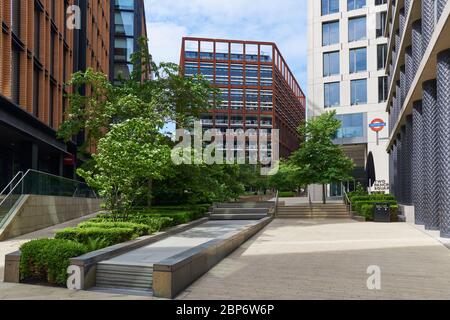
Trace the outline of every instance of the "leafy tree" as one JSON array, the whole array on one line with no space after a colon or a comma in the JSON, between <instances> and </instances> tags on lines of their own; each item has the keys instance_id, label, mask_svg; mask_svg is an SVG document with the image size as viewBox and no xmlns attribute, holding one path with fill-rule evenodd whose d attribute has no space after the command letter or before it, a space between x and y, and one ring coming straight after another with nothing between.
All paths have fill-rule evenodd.
<instances>
[{"instance_id":1,"label":"leafy tree","mask_svg":"<svg viewBox=\"0 0 450 320\"><path fill-rule=\"evenodd\" d=\"M332 142L341 126L341 122L335 117L336 112L329 112L321 115L300 126L298 130L305 140L300 149L293 153L289 162L298 168L298 177L305 185L316 184L321 184L323 188L323 200L326 204L326 185L334 182L350 180L352 178L350 174L354 166L353 161L344 154L341 148Z\"/></svg>"},{"instance_id":2,"label":"leafy tree","mask_svg":"<svg viewBox=\"0 0 450 320\"><path fill-rule=\"evenodd\" d=\"M280 165L279 171L274 175L270 177L269 185L273 188L277 190L282 192L291 191L297 191L300 187L305 186L300 177L298 168L294 165L284 160Z\"/></svg>"},{"instance_id":3,"label":"leafy tree","mask_svg":"<svg viewBox=\"0 0 450 320\"><path fill-rule=\"evenodd\" d=\"M75 73L68 85L73 86L73 93L69 95L70 108L58 134L60 138L69 141L73 135L84 133L87 141L78 151L85 154L93 150L92 146L99 145L92 156L93 164L77 171L90 185L96 187L106 200L106 208L115 213L125 210L139 199L147 198L150 205L155 181L159 181L170 175L170 155L171 143L161 133L166 122L175 121L180 125L188 124L210 105L209 100L211 95L217 94L217 90L212 88L209 82L201 77L185 77L175 64L162 63L158 66L152 62L151 57L148 53L146 40L141 39L140 49L131 57L135 68L129 80L122 80L119 86L111 84L106 75L89 69L84 72Z\"/></svg>"}]
</instances>

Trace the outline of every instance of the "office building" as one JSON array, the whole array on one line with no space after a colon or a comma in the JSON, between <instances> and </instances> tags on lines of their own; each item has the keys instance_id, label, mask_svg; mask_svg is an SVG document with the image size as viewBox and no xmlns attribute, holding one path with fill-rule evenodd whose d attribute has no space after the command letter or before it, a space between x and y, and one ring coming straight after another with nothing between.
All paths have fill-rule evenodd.
<instances>
[{"instance_id":1,"label":"office building","mask_svg":"<svg viewBox=\"0 0 450 320\"><path fill-rule=\"evenodd\" d=\"M376 176L374 190L381 191L388 191L389 175L389 161L385 149L388 136L388 129L383 127L389 122L386 111L387 89L387 78L385 74L387 43L384 33L387 11L387 0L318 0L308 2L308 91L307 112L308 120L327 111L336 110L338 119L342 120L342 126L335 139L335 143L341 145L345 153L354 160L356 167L353 173L355 181L337 182L328 187L328 197L342 197L342 183L347 190L353 190L357 182L367 187L369 182L366 172L370 153L372 153ZM321 195L321 187L316 192Z\"/></svg>"},{"instance_id":2,"label":"office building","mask_svg":"<svg viewBox=\"0 0 450 320\"><path fill-rule=\"evenodd\" d=\"M299 147L300 139L297 129L300 124L305 118L305 96L297 81L275 43L263 42L190 38L184 38L182 43L181 62L181 68L186 76L193 76L200 74L221 91L220 96L216 100L221 102L214 109L204 113L201 118L204 129L216 128L224 132L228 129L259 130L264 128L270 137L272 129L280 129L280 156L286 158Z\"/></svg>"},{"instance_id":3,"label":"office building","mask_svg":"<svg viewBox=\"0 0 450 320\"><path fill-rule=\"evenodd\" d=\"M388 10L386 34L388 38L388 61L386 71L388 75L388 102L387 109L390 115L390 136L387 149L389 153L391 166L391 191L401 204L402 212L413 221L429 230L440 231L442 237L450 237L450 133L449 129L450 111L450 0L398 0L388 2Z\"/></svg>"},{"instance_id":4,"label":"office building","mask_svg":"<svg viewBox=\"0 0 450 320\"><path fill-rule=\"evenodd\" d=\"M117 52L111 42L111 17L117 8L121 9L131 4L135 6L133 23L139 23L139 29L129 25L127 21L115 21L114 30L135 30L134 35L145 34L143 15L143 1L116 0L100 1L75 0L71 1L49 0L5 0L0 3L0 20L2 24L2 32L0 36L0 112L0 189L8 183L17 172L32 169L73 178L76 166L81 163L77 157L77 147L84 141L84 135L80 134L67 144L57 138L56 133L63 121L65 112L69 108L66 94L70 92L71 88L64 86L74 72L83 71L90 68L108 75L116 69L116 64L123 55L129 55L130 51L128 46L126 52ZM67 22L72 17L80 21L80 28L69 28ZM89 95L89 88L81 88L81 93ZM72 10L72 4L79 10ZM111 53L115 49L115 58Z\"/></svg>"}]
</instances>

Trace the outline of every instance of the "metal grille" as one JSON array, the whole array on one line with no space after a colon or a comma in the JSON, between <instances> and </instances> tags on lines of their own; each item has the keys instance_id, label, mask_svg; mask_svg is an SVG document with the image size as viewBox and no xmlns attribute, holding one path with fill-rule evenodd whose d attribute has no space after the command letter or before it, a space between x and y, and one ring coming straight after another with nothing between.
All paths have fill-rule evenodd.
<instances>
[{"instance_id":1,"label":"metal grille","mask_svg":"<svg viewBox=\"0 0 450 320\"><path fill-rule=\"evenodd\" d=\"M422 20L418 20L413 23L412 28L412 45L413 67L413 80L418 70L423 56L422 43Z\"/></svg>"},{"instance_id":2,"label":"metal grille","mask_svg":"<svg viewBox=\"0 0 450 320\"><path fill-rule=\"evenodd\" d=\"M435 13L434 0L422 0L422 50L424 54L427 49L428 45L430 41L434 30L435 22Z\"/></svg>"},{"instance_id":3,"label":"metal grille","mask_svg":"<svg viewBox=\"0 0 450 320\"><path fill-rule=\"evenodd\" d=\"M440 184L439 188L440 208L440 219L441 237L450 237L450 153L450 129L449 125L450 119L450 50L447 50L438 54L437 63L437 102L438 106L437 113L439 121L438 126L439 138L439 150L440 154L439 159L439 180Z\"/></svg>"},{"instance_id":4,"label":"metal grille","mask_svg":"<svg viewBox=\"0 0 450 320\"><path fill-rule=\"evenodd\" d=\"M413 174L412 181L412 189L413 203L415 207L415 223L422 226L424 223L424 195L423 191L424 181L424 172L423 168L425 164L424 159L424 145L423 143L424 139L423 124L422 101L416 101L413 105L413 141L412 170Z\"/></svg>"},{"instance_id":5,"label":"metal grille","mask_svg":"<svg viewBox=\"0 0 450 320\"><path fill-rule=\"evenodd\" d=\"M414 75L415 75L414 71L414 67L412 53L412 47L410 46L405 49L405 64L406 84L406 88L405 97L409 91L412 84Z\"/></svg>"},{"instance_id":6,"label":"metal grille","mask_svg":"<svg viewBox=\"0 0 450 320\"><path fill-rule=\"evenodd\" d=\"M425 142L425 181L425 227L429 230L439 230L439 171L437 167L439 163L438 159L439 147L438 138L437 113L436 80L431 80L423 83L423 107L425 134L426 139Z\"/></svg>"},{"instance_id":7,"label":"metal grille","mask_svg":"<svg viewBox=\"0 0 450 320\"><path fill-rule=\"evenodd\" d=\"M408 116L407 119L405 129L405 133L404 156L404 168L403 172L404 174L403 193L404 203L407 205L412 205L412 186L411 188L412 180L412 157L413 149L412 145L413 129L413 123L412 116Z\"/></svg>"}]
</instances>

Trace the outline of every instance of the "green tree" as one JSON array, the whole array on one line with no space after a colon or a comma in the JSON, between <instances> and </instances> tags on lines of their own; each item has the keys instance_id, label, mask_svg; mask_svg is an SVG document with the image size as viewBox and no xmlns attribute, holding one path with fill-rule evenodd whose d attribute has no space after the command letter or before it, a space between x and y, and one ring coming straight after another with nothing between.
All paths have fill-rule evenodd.
<instances>
[{"instance_id":1,"label":"green tree","mask_svg":"<svg viewBox=\"0 0 450 320\"><path fill-rule=\"evenodd\" d=\"M92 146L98 146L90 165L77 171L90 185L97 188L106 201L106 208L115 213L125 211L139 199L146 198L150 204L155 181L160 181L170 174L170 156L171 144L161 132L166 122L177 122L180 126L189 123L203 111L209 108L211 95L217 94L217 90L212 88L209 83L200 76L192 77L185 77L175 64L162 63L158 66L151 62L151 56L147 53L147 41L142 38L140 49L131 57L135 68L129 80L122 80L119 86L111 84L106 75L90 69L74 74L68 85L73 87L73 93L69 95L70 108L66 115L66 119L58 133L59 137L67 141L74 135L84 133L87 141L78 151L83 154L88 154L92 150Z\"/></svg>"},{"instance_id":2,"label":"green tree","mask_svg":"<svg viewBox=\"0 0 450 320\"><path fill-rule=\"evenodd\" d=\"M282 161L280 165L279 171L274 175L269 178L269 185L273 188L277 190L282 192L289 191L297 191L300 187L305 186L301 179L299 175L299 171L298 167L287 161Z\"/></svg>"},{"instance_id":3,"label":"green tree","mask_svg":"<svg viewBox=\"0 0 450 320\"><path fill-rule=\"evenodd\" d=\"M305 185L318 184L322 184L323 194L323 200L326 204L326 185L331 183L349 180L352 178L350 174L354 166L353 161L344 154L341 148L332 142L341 126L341 122L335 117L336 112L332 111L321 115L300 126L298 130L305 140L300 149L293 153L289 162L298 168L298 177Z\"/></svg>"}]
</instances>

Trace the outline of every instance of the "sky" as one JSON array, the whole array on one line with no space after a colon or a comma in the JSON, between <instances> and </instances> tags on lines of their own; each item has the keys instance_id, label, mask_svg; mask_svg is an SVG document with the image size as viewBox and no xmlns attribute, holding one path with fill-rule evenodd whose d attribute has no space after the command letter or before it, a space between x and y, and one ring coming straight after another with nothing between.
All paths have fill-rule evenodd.
<instances>
[{"instance_id":1,"label":"sky","mask_svg":"<svg viewBox=\"0 0 450 320\"><path fill-rule=\"evenodd\" d=\"M144 0L146 8L146 15L150 49L155 62L173 62L178 64L180 60L181 41L183 36L192 36L196 37L275 42L301 86L306 93L307 77L307 48L306 17L307 1L303 0Z\"/></svg>"}]
</instances>

